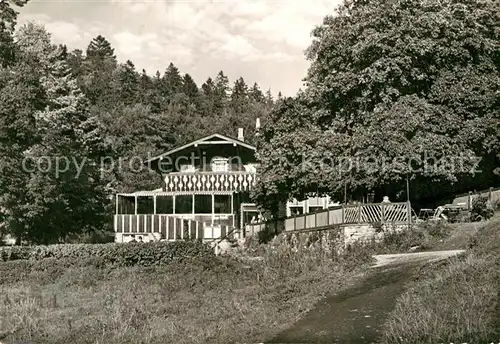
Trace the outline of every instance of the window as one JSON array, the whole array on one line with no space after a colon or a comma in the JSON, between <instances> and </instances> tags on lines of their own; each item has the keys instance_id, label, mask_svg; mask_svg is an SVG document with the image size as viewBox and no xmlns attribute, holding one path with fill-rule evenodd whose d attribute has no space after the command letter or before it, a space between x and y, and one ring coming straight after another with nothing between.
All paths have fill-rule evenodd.
<instances>
[{"instance_id":1,"label":"window","mask_svg":"<svg viewBox=\"0 0 500 344\"><path fill-rule=\"evenodd\" d=\"M190 164L184 164L186 165L181 165L180 168L180 172L196 172L196 170L195 166L194 166Z\"/></svg>"},{"instance_id":2,"label":"window","mask_svg":"<svg viewBox=\"0 0 500 344\"><path fill-rule=\"evenodd\" d=\"M256 211L246 211L244 212L243 223L244 225L253 223L254 222L260 222L258 221L259 215L259 211L255 210Z\"/></svg>"},{"instance_id":3,"label":"window","mask_svg":"<svg viewBox=\"0 0 500 344\"><path fill-rule=\"evenodd\" d=\"M118 199L118 214L135 214L135 200L133 197L129 197L119 196Z\"/></svg>"},{"instance_id":4,"label":"window","mask_svg":"<svg viewBox=\"0 0 500 344\"><path fill-rule=\"evenodd\" d=\"M154 202L153 197L149 196L150 197L137 197L137 213L140 214L153 214L154 212Z\"/></svg>"},{"instance_id":5,"label":"window","mask_svg":"<svg viewBox=\"0 0 500 344\"><path fill-rule=\"evenodd\" d=\"M323 207L321 206L309 206L309 213L312 213L323 210Z\"/></svg>"},{"instance_id":6,"label":"window","mask_svg":"<svg viewBox=\"0 0 500 344\"><path fill-rule=\"evenodd\" d=\"M217 214L231 214L231 196L229 195L214 195L214 213Z\"/></svg>"},{"instance_id":7,"label":"window","mask_svg":"<svg viewBox=\"0 0 500 344\"><path fill-rule=\"evenodd\" d=\"M303 206L290 206L291 215L294 216L303 214Z\"/></svg>"},{"instance_id":8,"label":"window","mask_svg":"<svg viewBox=\"0 0 500 344\"><path fill-rule=\"evenodd\" d=\"M211 214L212 212L212 195L195 195L195 213L198 214Z\"/></svg>"},{"instance_id":9,"label":"window","mask_svg":"<svg viewBox=\"0 0 500 344\"><path fill-rule=\"evenodd\" d=\"M173 214L173 197L171 196L157 196L157 214Z\"/></svg>"},{"instance_id":10,"label":"window","mask_svg":"<svg viewBox=\"0 0 500 344\"><path fill-rule=\"evenodd\" d=\"M213 158L211 163L212 167L212 171L217 172L228 172L229 170L228 158L222 158L216 157L218 158Z\"/></svg>"},{"instance_id":11,"label":"window","mask_svg":"<svg viewBox=\"0 0 500 344\"><path fill-rule=\"evenodd\" d=\"M175 197L175 213L178 214L192 214L193 210L192 208L193 204L193 196L191 195L180 195Z\"/></svg>"}]
</instances>

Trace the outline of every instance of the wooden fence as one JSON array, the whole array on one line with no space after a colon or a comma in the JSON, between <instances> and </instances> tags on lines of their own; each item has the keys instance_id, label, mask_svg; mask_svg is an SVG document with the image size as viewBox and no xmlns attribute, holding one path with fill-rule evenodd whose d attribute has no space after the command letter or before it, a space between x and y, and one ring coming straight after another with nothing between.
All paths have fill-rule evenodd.
<instances>
[{"instance_id":1,"label":"wooden fence","mask_svg":"<svg viewBox=\"0 0 500 344\"><path fill-rule=\"evenodd\" d=\"M265 229L271 233L277 234L283 231L292 231L321 229L337 225L360 224L370 224L377 223L384 224L391 223L398 224L411 222L411 205L409 201L403 203L392 203L362 204L351 206L343 206L333 209L328 209L312 213L294 216L282 219L268 221L264 223L250 224L245 227L245 235L253 235Z\"/></svg>"}]
</instances>

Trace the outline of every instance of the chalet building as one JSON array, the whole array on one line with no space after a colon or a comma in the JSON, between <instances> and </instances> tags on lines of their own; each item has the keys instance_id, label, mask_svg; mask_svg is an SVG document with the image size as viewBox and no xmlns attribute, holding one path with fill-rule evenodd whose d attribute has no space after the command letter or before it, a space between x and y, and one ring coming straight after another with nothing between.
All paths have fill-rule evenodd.
<instances>
[{"instance_id":1,"label":"chalet building","mask_svg":"<svg viewBox=\"0 0 500 344\"><path fill-rule=\"evenodd\" d=\"M250 199L250 192L258 177L258 168L255 157L256 147L246 142L243 136L243 130L239 128L237 138L215 133L164 153L145 162L149 167L162 175L164 182L157 190L116 194L115 234L117 242L126 242L139 235L143 241L160 240L171 241L188 238L212 240L230 235L237 237L245 236L245 225L262 219L257 207ZM295 201L287 203L286 216L306 213L326 208L331 204L329 198L313 198L301 202Z\"/></svg>"}]
</instances>

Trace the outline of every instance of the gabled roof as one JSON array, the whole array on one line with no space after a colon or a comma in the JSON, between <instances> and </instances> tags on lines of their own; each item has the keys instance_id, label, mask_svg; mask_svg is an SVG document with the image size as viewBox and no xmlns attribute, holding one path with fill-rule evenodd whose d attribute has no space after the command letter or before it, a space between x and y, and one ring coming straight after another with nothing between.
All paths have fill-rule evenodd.
<instances>
[{"instance_id":1,"label":"gabled roof","mask_svg":"<svg viewBox=\"0 0 500 344\"><path fill-rule=\"evenodd\" d=\"M167 152L157 156L145 161L144 163L148 163L160 159L164 157L169 156L177 152L198 144L211 141L215 138L226 141L230 143L244 147L251 150L256 151L256 147L235 138L220 134L217 133L204 137L182 146L173 149Z\"/></svg>"}]
</instances>

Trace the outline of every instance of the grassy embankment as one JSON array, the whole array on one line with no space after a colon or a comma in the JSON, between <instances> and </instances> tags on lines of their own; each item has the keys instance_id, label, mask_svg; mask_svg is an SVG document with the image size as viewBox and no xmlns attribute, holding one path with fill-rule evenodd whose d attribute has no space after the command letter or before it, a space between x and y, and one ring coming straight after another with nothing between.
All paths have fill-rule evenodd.
<instances>
[{"instance_id":1,"label":"grassy embankment","mask_svg":"<svg viewBox=\"0 0 500 344\"><path fill-rule=\"evenodd\" d=\"M272 336L290 326L321 298L339 289L356 279L369 261L371 251L362 249L344 257L339 257L322 250L301 250L295 252L285 245L264 253L263 260L243 262L228 258L205 256L179 262L173 261L160 266L142 267L111 266L98 259L85 259L47 258L33 261L23 260L0 262L0 340L8 343L23 340L35 343L107 343L208 343L255 342Z\"/></svg>"},{"instance_id":2,"label":"grassy embankment","mask_svg":"<svg viewBox=\"0 0 500 344\"><path fill-rule=\"evenodd\" d=\"M482 225L471 239L465 256L424 267L415 280L408 284L406 291L399 297L395 308L384 325L383 343L458 343L498 343L500 324L499 320L500 310L499 296L500 284L500 216L496 215L490 222ZM458 237L447 241L454 244L467 237L467 226L461 225ZM470 226L468 230L475 231Z\"/></svg>"},{"instance_id":3,"label":"grassy embankment","mask_svg":"<svg viewBox=\"0 0 500 344\"><path fill-rule=\"evenodd\" d=\"M346 256L339 256L319 248L295 249L285 244L273 248L277 241L256 250L263 260L241 261L231 258L220 258L182 244L171 254L166 250L147 249L149 244L136 246L101 249L91 245L76 249L72 246L67 249L57 250L59 257L39 259L48 255L43 249L38 250L36 261L24 259L0 263L0 341L10 342L28 340L37 343L177 343L249 343L272 337L292 325L321 299L357 281L363 274L372 254L386 252L406 252L411 246L419 245L429 250L453 232L449 226L438 225L420 226L411 232L389 235L383 243L362 248L357 245ZM159 266L143 266L159 260L155 257L163 257ZM179 261L175 256L197 256ZM27 258L21 251L17 258ZM3 259L10 259L4 254Z\"/></svg>"}]
</instances>

